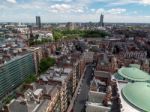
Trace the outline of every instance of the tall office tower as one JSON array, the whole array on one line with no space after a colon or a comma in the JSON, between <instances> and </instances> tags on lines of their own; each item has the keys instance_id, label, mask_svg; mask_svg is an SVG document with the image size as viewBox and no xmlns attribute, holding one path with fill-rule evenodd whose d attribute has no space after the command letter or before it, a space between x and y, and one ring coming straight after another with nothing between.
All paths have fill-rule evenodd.
<instances>
[{"instance_id":1,"label":"tall office tower","mask_svg":"<svg viewBox=\"0 0 150 112\"><path fill-rule=\"evenodd\" d=\"M100 26L103 27L104 25L103 19L104 21L104 15L102 13L100 16Z\"/></svg>"},{"instance_id":2,"label":"tall office tower","mask_svg":"<svg viewBox=\"0 0 150 112\"><path fill-rule=\"evenodd\" d=\"M40 16L36 16L36 24L40 30L41 27L41 20Z\"/></svg>"}]
</instances>

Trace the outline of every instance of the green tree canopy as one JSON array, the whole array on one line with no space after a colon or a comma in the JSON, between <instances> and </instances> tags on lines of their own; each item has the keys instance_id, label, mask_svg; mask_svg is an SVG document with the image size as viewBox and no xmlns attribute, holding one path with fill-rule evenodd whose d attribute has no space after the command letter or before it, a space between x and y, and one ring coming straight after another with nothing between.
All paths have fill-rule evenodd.
<instances>
[{"instance_id":1,"label":"green tree canopy","mask_svg":"<svg viewBox=\"0 0 150 112\"><path fill-rule=\"evenodd\" d=\"M36 75L30 75L30 76L26 78L24 82L27 84L29 84L36 81L37 77L36 79Z\"/></svg>"},{"instance_id":2,"label":"green tree canopy","mask_svg":"<svg viewBox=\"0 0 150 112\"><path fill-rule=\"evenodd\" d=\"M57 61L53 58L49 57L47 58L43 58L40 63L39 68L39 73L42 73L46 71L46 69L47 71L49 67L53 66L56 62Z\"/></svg>"},{"instance_id":3,"label":"green tree canopy","mask_svg":"<svg viewBox=\"0 0 150 112\"><path fill-rule=\"evenodd\" d=\"M63 36L63 35L60 31L56 30L54 30L53 33L54 40L56 41L62 38Z\"/></svg>"},{"instance_id":4,"label":"green tree canopy","mask_svg":"<svg viewBox=\"0 0 150 112\"><path fill-rule=\"evenodd\" d=\"M95 37L100 38L104 38L104 37L109 35L109 33L105 31L95 30L78 30L80 29L73 30L63 29L65 30L60 30L56 29L58 30L53 30L53 34L54 38L56 41L64 37L67 39L70 38L82 37L85 38L91 37L90 38L94 37L95 39Z\"/></svg>"}]
</instances>

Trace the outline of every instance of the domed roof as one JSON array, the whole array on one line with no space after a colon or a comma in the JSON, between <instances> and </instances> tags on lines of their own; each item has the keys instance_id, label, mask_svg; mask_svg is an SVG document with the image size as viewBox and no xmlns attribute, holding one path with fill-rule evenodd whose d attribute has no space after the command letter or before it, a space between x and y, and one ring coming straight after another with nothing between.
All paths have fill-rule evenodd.
<instances>
[{"instance_id":1,"label":"domed roof","mask_svg":"<svg viewBox=\"0 0 150 112\"><path fill-rule=\"evenodd\" d=\"M141 66L138 64L129 64L129 67L138 68L139 70Z\"/></svg>"},{"instance_id":2,"label":"domed roof","mask_svg":"<svg viewBox=\"0 0 150 112\"><path fill-rule=\"evenodd\" d=\"M124 67L118 70L118 74L122 76L124 78L134 81L142 81L140 82L145 81L146 81L150 80L150 75L147 73L137 68L133 67Z\"/></svg>"},{"instance_id":3,"label":"domed roof","mask_svg":"<svg viewBox=\"0 0 150 112\"><path fill-rule=\"evenodd\" d=\"M126 100L135 107L143 111L150 112L150 83L146 82L137 82L135 83L131 83L127 85L127 86L122 89L122 94L125 99Z\"/></svg>"}]
</instances>

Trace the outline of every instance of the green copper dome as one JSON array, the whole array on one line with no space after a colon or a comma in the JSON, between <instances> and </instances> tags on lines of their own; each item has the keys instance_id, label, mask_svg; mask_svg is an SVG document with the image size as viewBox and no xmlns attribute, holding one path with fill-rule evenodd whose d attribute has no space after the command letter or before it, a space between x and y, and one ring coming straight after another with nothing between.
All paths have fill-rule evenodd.
<instances>
[{"instance_id":1,"label":"green copper dome","mask_svg":"<svg viewBox=\"0 0 150 112\"><path fill-rule=\"evenodd\" d=\"M150 80L150 75L147 73L137 68L133 67L124 67L118 70L118 74L122 77L128 80L134 81L138 81L141 82Z\"/></svg>"},{"instance_id":2,"label":"green copper dome","mask_svg":"<svg viewBox=\"0 0 150 112\"><path fill-rule=\"evenodd\" d=\"M129 64L129 67L138 68L139 70L141 66L138 64Z\"/></svg>"},{"instance_id":3,"label":"green copper dome","mask_svg":"<svg viewBox=\"0 0 150 112\"><path fill-rule=\"evenodd\" d=\"M143 111L150 112L150 83L144 82L137 82L135 83L131 83L127 85L127 86L122 89L122 94L125 99L126 100L135 107Z\"/></svg>"}]
</instances>

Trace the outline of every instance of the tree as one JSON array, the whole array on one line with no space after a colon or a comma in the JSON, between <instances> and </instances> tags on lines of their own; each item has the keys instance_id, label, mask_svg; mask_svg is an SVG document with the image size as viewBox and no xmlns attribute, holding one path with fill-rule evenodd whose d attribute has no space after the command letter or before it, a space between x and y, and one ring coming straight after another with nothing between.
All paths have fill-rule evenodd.
<instances>
[{"instance_id":1,"label":"tree","mask_svg":"<svg viewBox=\"0 0 150 112\"><path fill-rule=\"evenodd\" d=\"M79 29L73 30L61 30L55 29L54 31L53 29L53 34L55 42L56 41L62 39L64 37L66 38L64 39L69 39L73 38L82 37L86 38L90 37L91 39L91 37L104 38L106 36L111 35L109 33L105 31L93 30L77 30Z\"/></svg>"},{"instance_id":2,"label":"tree","mask_svg":"<svg viewBox=\"0 0 150 112\"><path fill-rule=\"evenodd\" d=\"M36 81L36 79L37 79L35 75L31 74L33 75L30 75L30 76L26 78L24 82L28 84L29 84Z\"/></svg>"},{"instance_id":3,"label":"tree","mask_svg":"<svg viewBox=\"0 0 150 112\"><path fill-rule=\"evenodd\" d=\"M56 30L54 30L53 33L54 40L56 41L62 38L63 36L61 32Z\"/></svg>"},{"instance_id":4,"label":"tree","mask_svg":"<svg viewBox=\"0 0 150 112\"><path fill-rule=\"evenodd\" d=\"M53 66L56 62L57 61L53 58L49 57L47 58L43 58L40 63L39 68L39 73L42 73L48 70L49 67Z\"/></svg>"},{"instance_id":5,"label":"tree","mask_svg":"<svg viewBox=\"0 0 150 112\"><path fill-rule=\"evenodd\" d=\"M6 96L3 101L4 104L9 104L10 103L12 99L13 99L15 98L11 95L7 96Z\"/></svg>"}]
</instances>

